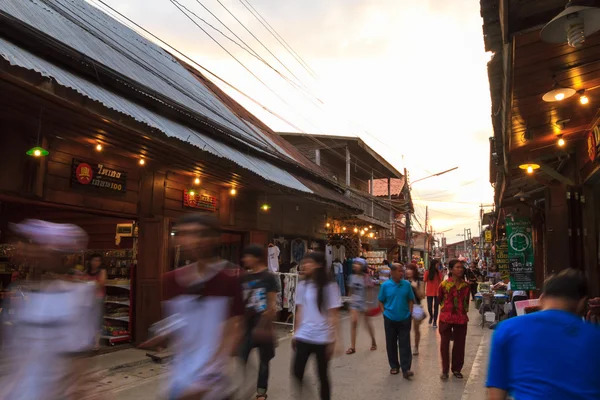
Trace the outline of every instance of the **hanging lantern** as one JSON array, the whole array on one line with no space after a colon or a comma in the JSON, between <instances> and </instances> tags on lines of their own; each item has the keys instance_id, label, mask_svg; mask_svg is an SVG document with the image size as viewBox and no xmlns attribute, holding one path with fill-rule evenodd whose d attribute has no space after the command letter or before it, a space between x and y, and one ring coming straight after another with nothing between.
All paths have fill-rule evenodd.
<instances>
[{"instance_id":1,"label":"hanging lantern","mask_svg":"<svg viewBox=\"0 0 600 400\"><path fill-rule=\"evenodd\" d=\"M45 149L41 147L37 146L30 149L26 152L27 155L35 157L40 157L49 155L49 152Z\"/></svg>"}]
</instances>

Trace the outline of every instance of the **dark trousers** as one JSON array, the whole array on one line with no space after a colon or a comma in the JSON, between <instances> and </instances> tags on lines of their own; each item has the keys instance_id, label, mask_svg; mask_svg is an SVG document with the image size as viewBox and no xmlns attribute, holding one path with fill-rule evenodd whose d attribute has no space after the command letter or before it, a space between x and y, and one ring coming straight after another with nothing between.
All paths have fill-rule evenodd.
<instances>
[{"instance_id":1,"label":"dark trousers","mask_svg":"<svg viewBox=\"0 0 600 400\"><path fill-rule=\"evenodd\" d=\"M478 287L478 283L470 283L471 298L474 299L477 292Z\"/></svg>"},{"instance_id":2,"label":"dark trousers","mask_svg":"<svg viewBox=\"0 0 600 400\"><path fill-rule=\"evenodd\" d=\"M296 348L295 357L293 363L293 375L300 389L302 389L302 384L307 363L310 356L313 352L316 356L318 374L320 382L320 400L330 400L331 394L330 384L328 370L329 360L327 356L327 344L313 344L296 340Z\"/></svg>"},{"instance_id":3,"label":"dark trousers","mask_svg":"<svg viewBox=\"0 0 600 400\"><path fill-rule=\"evenodd\" d=\"M406 372L411 369L412 359L410 336L412 321L410 317L408 319L401 321L394 321L384 316L384 326L385 330L387 354L390 368L395 369L401 368L402 372ZM398 356L400 353L400 361L399 363Z\"/></svg>"},{"instance_id":4,"label":"dark trousers","mask_svg":"<svg viewBox=\"0 0 600 400\"><path fill-rule=\"evenodd\" d=\"M439 327L439 331L441 338L441 346L440 346L442 362L442 373L448 374L450 370L450 341L453 340L452 357L451 364L452 362L452 372L461 372L464 364L465 346L467 331L467 324L451 324L440 322Z\"/></svg>"},{"instance_id":5,"label":"dark trousers","mask_svg":"<svg viewBox=\"0 0 600 400\"><path fill-rule=\"evenodd\" d=\"M274 343L272 342L255 343L249 334L247 334L241 349L240 357L245 364L247 363L250 353L253 348L258 348L259 354L259 365L257 383L257 393L261 394L265 394L268 388L269 372L269 365L270 361L274 356Z\"/></svg>"},{"instance_id":6,"label":"dark trousers","mask_svg":"<svg viewBox=\"0 0 600 400\"><path fill-rule=\"evenodd\" d=\"M439 309L439 298L436 296L427 296L427 300L428 310L430 318L430 324L432 321L435 325L437 322L438 315Z\"/></svg>"}]
</instances>

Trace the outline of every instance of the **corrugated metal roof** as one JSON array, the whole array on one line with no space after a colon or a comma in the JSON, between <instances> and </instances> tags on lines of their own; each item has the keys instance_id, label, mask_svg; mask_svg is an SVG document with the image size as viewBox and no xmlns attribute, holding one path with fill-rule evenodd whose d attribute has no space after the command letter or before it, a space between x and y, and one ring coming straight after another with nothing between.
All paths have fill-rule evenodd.
<instances>
[{"instance_id":1,"label":"corrugated metal roof","mask_svg":"<svg viewBox=\"0 0 600 400\"><path fill-rule=\"evenodd\" d=\"M208 118L223 127L243 136L247 142L258 146L271 147L275 153L279 151L260 132L252 129L230 110L205 86L192 75L171 55L159 46L143 37L103 12L81 0L1 0L0 5L1 11L35 28L103 65L152 90Z\"/></svg>"},{"instance_id":2,"label":"corrugated metal roof","mask_svg":"<svg viewBox=\"0 0 600 400\"><path fill-rule=\"evenodd\" d=\"M153 112L127 99L97 85L25 50L4 39L0 38L0 56L7 60L11 65L34 71L44 76L54 79L59 85L69 88L90 99L100 103L106 107L131 117L137 121L159 130L169 137L176 137L216 156L227 159L256 174L269 181L297 190L307 193L314 194L315 193L288 172L266 161L240 151L203 134Z\"/></svg>"}]
</instances>

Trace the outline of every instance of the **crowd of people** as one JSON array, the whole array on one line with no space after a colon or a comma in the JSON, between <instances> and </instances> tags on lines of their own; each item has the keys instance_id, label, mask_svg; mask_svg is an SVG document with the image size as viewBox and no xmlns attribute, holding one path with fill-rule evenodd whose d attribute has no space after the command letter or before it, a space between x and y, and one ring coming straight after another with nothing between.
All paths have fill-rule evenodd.
<instances>
[{"instance_id":1,"label":"crowd of people","mask_svg":"<svg viewBox=\"0 0 600 400\"><path fill-rule=\"evenodd\" d=\"M245 366L253 349L257 349L259 361L254 395L257 400L267 400L271 360L276 356L276 337L273 325L277 314L277 295L280 291L280 280L267 267L264 246L250 245L243 250L243 273L215 255L221 236L217 219L204 215L187 215L176 226L176 243L192 262L165 274L164 285L166 318L153 326L150 338L142 347L157 347L166 341L175 354L168 389L168 399L230 400L235 396L238 378L230 377L228 363L234 356ZM568 269L546 280L541 301L543 312L510 319L498 325L493 336L488 377L489 400L504 400L510 395L517 399L600 399L600 381L595 378L600 367L600 328L583 320L582 312L589 307L591 318L597 318L600 300L594 299L588 303L587 280L580 271ZM22 247L31 259L35 258L53 273L52 279L42 281L19 312L15 333L29 337L27 348L18 347L20 358L0 397L13 399L68 398L79 371L77 362L85 351L97 345L97 325L93 311L104 296L102 284L105 277L99 257L93 256L82 282L68 282L61 278L63 252L85 248L86 235L80 228L39 222L16 225L15 230L30 242ZM374 286L365 259L358 258L353 261L353 273L349 279L347 304L350 314L350 346L346 352L349 357L355 354L358 325L362 322L370 336L372 352L378 349L372 317L381 312L390 374L413 379L412 360L419 352L421 326L427 318L430 328L437 328L440 336L441 380L463 379L469 308L475 293L473 287L480 280L481 268L474 262L467 268L463 260L451 260L446 267L433 259L425 272L416 264L391 263L385 267L389 278L382 281L378 290L376 312L370 308L367 294ZM328 367L340 341L340 311L344 306L341 289L322 252L308 252L299 265L301 279L296 290L296 310L291 374L297 391L303 393L306 367L311 355L315 356L319 381L319 399L330 400L332 390ZM49 296L53 297L51 304L64 304L66 309L54 310L43 305Z\"/></svg>"}]
</instances>

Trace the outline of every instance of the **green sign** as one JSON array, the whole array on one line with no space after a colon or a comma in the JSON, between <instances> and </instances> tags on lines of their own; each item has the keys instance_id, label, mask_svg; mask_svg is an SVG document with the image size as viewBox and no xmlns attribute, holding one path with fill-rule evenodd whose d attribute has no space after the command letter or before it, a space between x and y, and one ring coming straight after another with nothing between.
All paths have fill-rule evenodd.
<instances>
[{"instance_id":1,"label":"green sign","mask_svg":"<svg viewBox=\"0 0 600 400\"><path fill-rule=\"evenodd\" d=\"M526 218L506 218L506 230L508 249L508 258L510 274L511 290L536 290L534 264L534 253L532 237L532 231L530 221Z\"/></svg>"},{"instance_id":2,"label":"green sign","mask_svg":"<svg viewBox=\"0 0 600 400\"><path fill-rule=\"evenodd\" d=\"M497 267L503 281L510 278L509 260L508 253L508 241L505 239L496 242L495 261Z\"/></svg>"}]
</instances>

